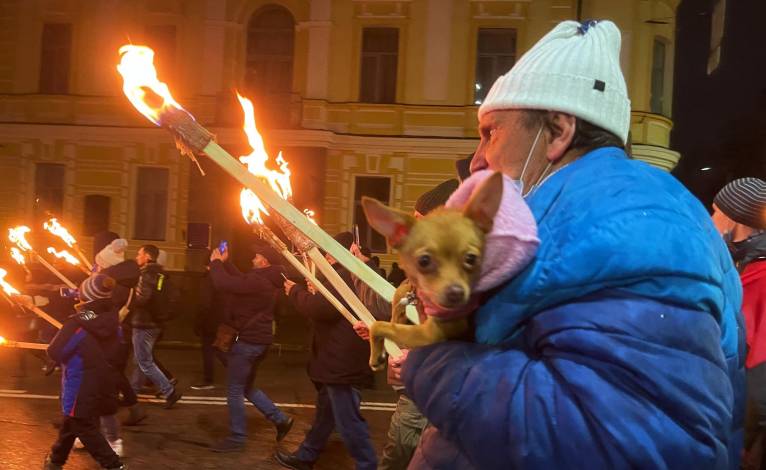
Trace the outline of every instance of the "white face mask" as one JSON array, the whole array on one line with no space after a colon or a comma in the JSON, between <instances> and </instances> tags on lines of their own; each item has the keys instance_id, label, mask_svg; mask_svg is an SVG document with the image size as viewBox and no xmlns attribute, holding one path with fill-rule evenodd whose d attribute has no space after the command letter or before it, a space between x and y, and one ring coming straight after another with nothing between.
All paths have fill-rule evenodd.
<instances>
[{"instance_id":1,"label":"white face mask","mask_svg":"<svg viewBox=\"0 0 766 470\"><path fill-rule=\"evenodd\" d=\"M543 125L541 125L538 131L526 158L521 174L518 181L518 185L520 193L524 196L528 195L531 192L539 185L543 177L548 171L550 169L551 163L549 162L546 168L535 183L530 188L525 194L524 189L524 176L528 167L530 161L535 149L543 130Z\"/></svg>"}]
</instances>

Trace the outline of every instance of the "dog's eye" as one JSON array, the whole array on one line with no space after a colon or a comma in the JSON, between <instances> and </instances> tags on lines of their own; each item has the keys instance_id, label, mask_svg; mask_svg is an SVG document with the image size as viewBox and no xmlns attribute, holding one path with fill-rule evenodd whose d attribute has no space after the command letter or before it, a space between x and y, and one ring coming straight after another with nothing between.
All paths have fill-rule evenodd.
<instances>
[{"instance_id":1,"label":"dog's eye","mask_svg":"<svg viewBox=\"0 0 766 470\"><path fill-rule=\"evenodd\" d=\"M477 254L469 253L465 255L464 259L464 263L466 267L470 268L474 267L477 264L478 260Z\"/></svg>"},{"instance_id":2,"label":"dog's eye","mask_svg":"<svg viewBox=\"0 0 766 470\"><path fill-rule=\"evenodd\" d=\"M417 261L420 268L425 269L429 267L430 267L432 260L430 256L426 254L420 256Z\"/></svg>"}]
</instances>

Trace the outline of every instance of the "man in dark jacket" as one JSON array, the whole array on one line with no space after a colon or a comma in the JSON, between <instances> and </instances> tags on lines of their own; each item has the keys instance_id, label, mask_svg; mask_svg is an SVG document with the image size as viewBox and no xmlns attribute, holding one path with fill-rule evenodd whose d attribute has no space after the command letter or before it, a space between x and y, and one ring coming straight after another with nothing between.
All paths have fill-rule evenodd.
<instances>
[{"instance_id":1,"label":"man in dark jacket","mask_svg":"<svg viewBox=\"0 0 766 470\"><path fill-rule=\"evenodd\" d=\"M160 392L165 399L165 408L170 408L182 397L166 376L157 366L153 357L153 348L161 332L161 326L152 307L152 301L157 292L160 277L164 275L162 267L156 261L160 250L154 245L144 245L139 249L136 259L140 269L139 281L128 307L131 315L131 323L133 328L132 337L134 356L137 367L134 371L131 382L134 391L138 392L141 386L142 379L144 375L159 388Z\"/></svg>"},{"instance_id":2,"label":"man in dark jacket","mask_svg":"<svg viewBox=\"0 0 766 470\"><path fill-rule=\"evenodd\" d=\"M334 428L340 433L346 447L356 463L356 468L360 470L375 469L377 465L377 457L370 441L368 426L360 411L361 396L360 387L372 385L372 373L368 365L369 343L357 336L349 322L322 296L310 293L306 288L289 281L284 281L285 290L293 307L310 320L313 326L311 357L308 367L308 374L318 391L314 423L296 453L289 453L277 450L274 458L285 467L296 469L309 469L318 458ZM328 261L349 286L353 289L353 283L349 272L328 255ZM351 246L354 237L348 232L343 232L335 237L346 249ZM337 298L341 298L328 282L326 286Z\"/></svg>"},{"instance_id":3,"label":"man in dark jacket","mask_svg":"<svg viewBox=\"0 0 766 470\"><path fill-rule=\"evenodd\" d=\"M77 313L69 318L48 347L48 355L63 366L61 402L64 419L60 429L58 438L45 462L45 470L57 470L63 468L76 438L80 439L89 453L104 468L113 469L124 468L121 461L99 430L99 417L113 415L117 411L116 392L113 370L108 363L109 350L118 342L116 314L109 299L100 299L78 305ZM104 276L107 287L110 281L113 287L114 281Z\"/></svg>"},{"instance_id":4,"label":"man in dark jacket","mask_svg":"<svg viewBox=\"0 0 766 470\"><path fill-rule=\"evenodd\" d=\"M255 246L252 268L249 272L242 274L228 261L229 251L221 253L216 249L211 256L210 275L216 289L229 296L227 324L237 331L237 336L229 351L227 361L228 387L227 402L230 418L230 436L212 447L214 452L233 452L243 450L247 434L246 412L244 402L245 397L276 427L276 441L281 441L293 425L293 420L285 415L264 392L253 386L258 366L265 357L273 340L272 324L283 273L278 254L268 246Z\"/></svg>"}]
</instances>

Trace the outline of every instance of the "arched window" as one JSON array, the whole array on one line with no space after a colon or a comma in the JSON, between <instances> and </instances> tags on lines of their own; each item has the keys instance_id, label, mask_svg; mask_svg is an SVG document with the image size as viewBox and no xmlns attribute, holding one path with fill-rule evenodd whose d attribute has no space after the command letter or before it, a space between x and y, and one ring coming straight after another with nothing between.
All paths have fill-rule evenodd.
<instances>
[{"instance_id":1,"label":"arched window","mask_svg":"<svg viewBox=\"0 0 766 470\"><path fill-rule=\"evenodd\" d=\"M246 72L245 81L248 91L256 101L266 102L269 106L279 104L274 101L289 100L289 95L292 89L292 82L295 22L290 12L283 7L276 5L269 5L262 8L252 15L247 28Z\"/></svg>"}]
</instances>

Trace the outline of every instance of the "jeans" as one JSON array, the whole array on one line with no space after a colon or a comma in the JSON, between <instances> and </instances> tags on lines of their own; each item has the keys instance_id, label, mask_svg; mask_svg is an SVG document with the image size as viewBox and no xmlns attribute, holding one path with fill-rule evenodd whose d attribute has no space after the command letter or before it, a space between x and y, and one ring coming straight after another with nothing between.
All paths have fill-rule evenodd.
<instances>
[{"instance_id":1,"label":"jeans","mask_svg":"<svg viewBox=\"0 0 766 470\"><path fill-rule=\"evenodd\" d=\"M373 470L377 468L377 459L375 451L370 442L368 425L360 413L361 393L351 385L318 384L318 391L316 409L316 414L312 426L295 455L298 459L308 462L315 462L324 448L333 430L337 430L350 454L355 461L357 470Z\"/></svg>"},{"instance_id":2,"label":"jeans","mask_svg":"<svg viewBox=\"0 0 766 470\"><path fill-rule=\"evenodd\" d=\"M230 427L231 435L229 439L236 442L244 442L247 434L246 412L244 398L251 402L268 420L275 424L282 423L289 418L278 408L265 393L253 385L259 363L264 359L269 346L260 344L252 344L240 341L234 343L228 355L227 378L228 387L227 396L227 402L230 418Z\"/></svg>"},{"instance_id":3,"label":"jeans","mask_svg":"<svg viewBox=\"0 0 766 470\"><path fill-rule=\"evenodd\" d=\"M427 420L419 411L413 402L405 394L400 392L395 411L391 418L387 439L382 453L379 470L406 470L418 444L422 432L428 424Z\"/></svg>"},{"instance_id":4,"label":"jeans","mask_svg":"<svg viewBox=\"0 0 766 470\"><path fill-rule=\"evenodd\" d=\"M102 468L117 468L121 466L121 460L110 447L106 439L99 430L99 418L78 418L65 416L60 429L58 438L51 449L50 458L53 463L61 466L65 464L76 438L80 438L86 449Z\"/></svg>"},{"instance_id":5,"label":"jeans","mask_svg":"<svg viewBox=\"0 0 766 470\"><path fill-rule=\"evenodd\" d=\"M167 398L173 393L174 389L167 378L160 370L155 363L153 357L153 348L159 336L161 330L159 328L147 329L142 329L134 328L132 332L132 338L134 353L134 357L137 367L133 372L131 383L134 391L138 392L142 384L142 378L145 376L158 387L162 395Z\"/></svg>"}]
</instances>

